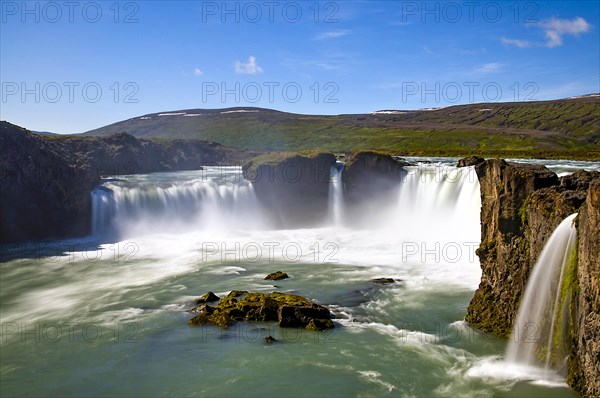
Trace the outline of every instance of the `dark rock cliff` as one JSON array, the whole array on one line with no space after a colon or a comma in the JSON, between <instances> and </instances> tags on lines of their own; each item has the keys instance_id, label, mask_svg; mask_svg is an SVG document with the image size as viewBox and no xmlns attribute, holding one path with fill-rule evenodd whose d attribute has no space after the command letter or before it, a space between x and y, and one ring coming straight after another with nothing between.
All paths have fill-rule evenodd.
<instances>
[{"instance_id":1,"label":"dark rock cliff","mask_svg":"<svg viewBox=\"0 0 600 398\"><path fill-rule=\"evenodd\" d=\"M496 159L486 161L475 166L480 181L482 202L481 217L481 244L477 252L480 259L482 274L481 282L467 310L466 320L477 328L502 336L509 336L517 315L519 304L532 268L551 234L561 221L569 215L578 212L578 249L577 282L572 286L571 311L573 343L569 364L569 383L585 396L597 396L600 391L599 369L600 365L600 329L599 266L598 257L600 246L600 173L580 171L572 175L559 178L545 167L511 163Z\"/></svg>"},{"instance_id":2,"label":"dark rock cliff","mask_svg":"<svg viewBox=\"0 0 600 398\"><path fill-rule=\"evenodd\" d=\"M558 183L558 177L543 166L517 165L508 163L503 160L496 159L480 163L476 168L480 183L482 207L481 212L481 244L477 252L482 267L482 280L468 309L466 320L476 327L505 337L510 333L518 308L519 301L532 265L526 233L526 229L521 220L521 216L526 199L535 191Z\"/></svg>"},{"instance_id":3,"label":"dark rock cliff","mask_svg":"<svg viewBox=\"0 0 600 398\"><path fill-rule=\"evenodd\" d=\"M329 187L331 175L331 167L335 165L336 159L332 153L315 153L276 153L253 158L243 166L244 177L252 182L258 199L267 210L266 214L270 217L272 222L279 227L297 227L313 225L324 221L327 214Z\"/></svg>"},{"instance_id":4,"label":"dark rock cliff","mask_svg":"<svg viewBox=\"0 0 600 398\"><path fill-rule=\"evenodd\" d=\"M0 155L1 183L0 194L1 202L0 241L5 242L34 239L83 235L90 229L90 219L89 215L91 203L90 192L99 179L98 173L89 165L71 163L64 157L71 157L70 152L61 156L52 143L25 130L3 122L0 128Z\"/></svg>"},{"instance_id":5,"label":"dark rock cliff","mask_svg":"<svg viewBox=\"0 0 600 398\"><path fill-rule=\"evenodd\" d=\"M349 214L353 215L347 222L370 223L382 207L388 206L398 200L398 188L401 181L407 174L405 167L410 164L401 160L397 160L387 154L371 151L365 151L350 155L342 175L342 180L344 188L345 202Z\"/></svg>"},{"instance_id":6,"label":"dark rock cliff","mask_svg":"<svg viewBox=\"0 0 600 398\"><path fill-rule=\"evenodd\" d=\"M594 397L600 396L600 257L600 176L598 176L590 183L584 205L581 207L578 218L578 256L577 279L571 317L573 324L573 338L568 383L585 396Z\"/></svg>"},{"instance_id":7,"label":"dark rock cliff","mask_svg":"<svg viewBox=\"0 0 600 398\"><path fill-rule=\"evenodd\" d=\"M331 173L332 168L336 163L336 157L331 153L295 153L275 153L254 158L244 165L244 173L246 178L252 181L258 197L278 225L289 227L313 226L326 221L330 184L331 178L339 178ZM399 182L406 173L405 167L408 163L394 159L391 155L370 151L351 154L347 159L342 175L342 180L346 210L346 223L352 223L358 218L369 219L370 215L388 201L397 199Z\"/></svg>"}]
</instances>

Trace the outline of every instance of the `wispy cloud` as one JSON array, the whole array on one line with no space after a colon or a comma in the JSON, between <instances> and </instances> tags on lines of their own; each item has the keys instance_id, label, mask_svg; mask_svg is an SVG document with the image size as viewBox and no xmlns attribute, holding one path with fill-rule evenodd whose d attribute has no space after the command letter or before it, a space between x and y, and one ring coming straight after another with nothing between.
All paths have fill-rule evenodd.
<instances>
[{"instance_id":1,"label":"wispy cloud","mask_svg":"<svg viewBox=\"0 0 600 398\"><path fill-rule=\"evenodd\" d=\"M333 39L345 36L351 33L351 31L349 30L338 30L334 31L324 32L319 34L314 38L317 40L322 40Z\"/></svg>"},{"instance_id":2,"label":"wispy cloud","mask_svg":"<svg viewBox=\"0 0 600 398\"><path fill-rule=\"evenodd\" d=\"M505 46L514 46L520 48L526 48L531 47L534 45L530 41L518 39L510 39L502 36L501 41Z\"/></svg>"},{"instance_id":3,"label":"wispy cloud","mask_svg":"<svg viewBox=\"0 0 600 398\"><path fill-rule=\"evenodd\" d=\"M503 65L503 64L495 62L491 63L487 63L478 67L474 69L473 73L484 74L489 74L498 72L502 69Z\"/></svg>"},{"instance_id":4,"label":"wispy cloud","mask_svg":"<svg viewBox=\"0 0 600 398\"><path fill-rule=\"evenodd\" d=\"M193 75L196 76L200 76L204 73L203 72L200 68L194 68L193 71Z\"/></svg>"},{"instance_id":5,"label":"wispy cloud","mask_svg":"<svg viewBox=\"0 0 600 398\"><path fill-rule=\"evenodd\" d=\"M235 61L235 72L238 74L248 74L252 75L264 72L263 71L262 67L259 66L256 61L256 57L252 56L249 56L247 64L240 61Z\"/></svg>"},{"instance_id":6,"label":"wispy cloud","mask_svg":"<svg viewBox=\"0 0 600 398\"><path fill-rule=\"evenodd\" d=\"M580 17L578 17L571 20L566 19L552 18L541 22L541 26L543 27L547 39L546 46L552 48L563 44L563 35L572 35L577 36L582 33L588 32L590 30L591 26L586 20Z\"/></svg>"},{"instance_id":7,"label":"wispy cloud","mask_svg":"<svg viewBox=\"0 0 600 398\"><path fill-rule=\"evenodd\" d=\"M307 68L324 70L328 71L333 70L338 70L342 69L345 64L343 61L336 60L328 58L306 59L289 58L282 64L296 70L303 70L303 71Z\"/></svg>"},{"instance_id":8,"label":"wispy cloud","mask_svg":"<svg viewBox=\"0 0 600 398\"><path fill-rule=\"evenodd\" d=\"M537 24L530 24L533 26L542 29L546 38L546 42L542 43L535 43L527 40L506 38L507 37L501 37L501 43L507 46L514 46L520 48L526 48L536 46L544 46L550 48L557 47L563 45L563 37L568 35L577 36L590 30L592 26L583 18L577 17L570 20L568 19L552 18L544 20Z\"/></svg>"}]
</instances>

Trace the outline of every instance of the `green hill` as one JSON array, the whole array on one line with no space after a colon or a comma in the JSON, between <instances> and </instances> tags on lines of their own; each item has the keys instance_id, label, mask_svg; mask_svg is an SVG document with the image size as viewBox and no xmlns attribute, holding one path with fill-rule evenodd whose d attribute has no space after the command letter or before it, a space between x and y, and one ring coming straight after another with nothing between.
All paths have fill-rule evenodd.
<instances>
[{"instance_id":1,"label":"green hill","mask_svg":"<svg viewBox=\"0 0 600 398\"><path fill-rule=\"evenodd\" d=\"M244 149L262 151L300 150L317 148L340 152L362 149L381 150L403 155L462 156L475 154L485 156L543 157L600 160L600 96L595 94L576 98L534 102L470 104L431 110L407 111L381 111L368 114L337 115L333 116L293 114L266 109L245 107L221 109L191 109L143 115L87 132L85 135L106 135L122 132L145 138L201 138Z\"/></svg>"}]
</instances>

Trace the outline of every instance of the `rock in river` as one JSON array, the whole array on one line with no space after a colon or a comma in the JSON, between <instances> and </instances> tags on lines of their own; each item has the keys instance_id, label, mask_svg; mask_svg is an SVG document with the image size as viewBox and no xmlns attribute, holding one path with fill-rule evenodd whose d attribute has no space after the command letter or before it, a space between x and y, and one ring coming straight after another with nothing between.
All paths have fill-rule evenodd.
<instances>
[{"instance_id":1,"label":"rock in river","mask_svg":"<svg viewBox=\"0 0 600 398\"><path fill-rule=\"evenodd\" d=\"M313 302L301 296L276 292L270 293L255 293L235 290L220 300L216 306L211 306L207 304L202 304L191 310L198 315L188 321L189 325L198 325L211 324L225 328L230 326L235 321L277 321L280 327L301 327L311 330L322 330L329 329L334 327L329 309Z\"/></svg>"},{"instance_id":2,"label":"rock in river","mask_svg":"<svg viewBox=\"0 0 600 398\"><path fill-rule=\"evenodd\" d=\"M289 278L289 276L285 273L281 271L277 271L267 275L264 279L267 280L280 280Z\"/></svg>"}]
</instances>

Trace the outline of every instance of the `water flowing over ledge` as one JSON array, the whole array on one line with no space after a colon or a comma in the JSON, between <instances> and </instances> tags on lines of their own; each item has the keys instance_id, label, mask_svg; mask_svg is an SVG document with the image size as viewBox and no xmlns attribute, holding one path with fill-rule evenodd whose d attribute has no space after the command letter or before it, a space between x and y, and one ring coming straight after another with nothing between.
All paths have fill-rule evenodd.
<instances>
[{"instance_id":1,"label":"water flowing over ledge","mask_svg":"<svg viewBox=\"0 0 600 398\"><path fill-rule=\"evenodd\" d=\"M133 236L150 231L172 231L240 229L259 229L263 228L262 215L252 184L242 178L241 167L208 167L200 171L131 176L109 179L92 192L92 209L93 233L98 235L123 234Z\"/></svg>"},{"instance_id":2,"label":"water flowing over ledge","mask_svg":"<svg viewBox=\"0 0 600 398\"><path fill-rule=\"evenodd\" d=\"M577 238L577 230L573 223L577 214L572 214L563 221L554 231L545 245L534 267L527 283L505 358L509 362L531 366L543 364L545 372L560 371L565 378L567 361L569 350L569 317L570 291L563 289L563 285L567 268L574 260Z\"/></svg>"},{"instance_id":3,"label":"water flowing over ledge","mask_svg":"<svg viewBox=\"0 0 600 398\"><path fill-rule=\"evenodd\" d=\"M94 235L135 236L153 231L248 230L278 229L273 219L278 215L270 205L265 205L257 195L253 183L243 178L242 170L238 167L208 167L204 170L195 172L160 173L107 179L92 192L92 217ZM439 164L424 164L406 167L402 177L390 183L389 201L383 206L369 203L346 203L343 173L344 165L340 162L332 168L329 178L326 201L327 214L324 220L315 223L312 227L343 227L386 231L401 236L412 245L458 245L479 243L479 183L473 168L460 168ZM289 222L282 225L286 229L299 227Z\"/></svg>"},{"instance_id":4,"label":"water flowing over ledge","mask_svg":"<svg viewBox=\"0 0 600 398\"><path fill-rule=\"evenodd\" d=\"M19 345L19 325L24 322L29 329L61 326L63 321L76 325L76 331L102 329L105 342L67 341L67 337L44 348L58 356L53 364L78 378L98 364L96 358L113 355L117 333L109 334L114 325L139 326L140 344L118 345L120 351L137 360L133 369L128 361L129 373L142 379L152 372L144 363L160 361L164 367L135 392L147 395L165 391L165 384L181 395L191 395L198 386L193 383L169 383L164 380L191 380L199 369L219 386L202 390L205 394L238 395L251 388L266 395L281 395L282 386L257 384L254 378L267 377L276 368L281 379L295 384L302 395L339 394L332 386L344 385L347 393L362 391L369 394L478 396L482 394L570 394L561 377L552 383L539 367L532 368L539 376L528 375L524 365L509 365L500 360L506 342L475 330L462 321L467 304L482 279L475 248L480 245L480 201L501 196L480 196L480 180L473 167L457 168L446 162L402 166L393 178L369 178L371 190L355 191L360 184L347 166L342 173L341 185L329 180L316 182L321 187L319 220L296 225L276 208L264 204L258 181L245 181L239 168L209 169L203 171L127 176L104 180L96 194L107 201L97 204L105 211L96 224L105 235L119 235L115 240L99 237L101 249L94 262L73 254L42 262L11 262L4 267L1 285L3 321L10 322L8 342L2 346L3 355L34 359L39 345ZM174 325L185 324L185 307L208 288L221 295L240 287L257 291L297 291L327 306L338 316L332 334L295 336L274 334L283 344L263 348L261 333L283 333L265 324L222 332L210 329L192 330ZM546 209L547 194L531 195L526 207L511 204L516 220L534 230L554 229L565 216L558 206L557 218L546 225L533 213L534 208ZM26 369L10 369L3 377L18 391L27 393L31 370L45 369L33 361ZM593 205L578 216L579 237L593 234ZM283 268L291 277L275 286L263 279L265 274ZM103 391L101 377L74 387ZM387 286L377 286L369 281L377 276L402 280ZM479 249L485 259L493 248L486 240ZM562 180L566 187L581 185L581 179ZM57 381L48 393L58 393L64 385ZM511 223L502 222L503 233L510 232ZM119 250L135 247L124 259ZM200 357L206 359L197 367L188 366ZM86 357L80 356L81 344L87 344ZM271 254L265 244L279 243ZM342 218L336 225L333 206ZM249 356L258 367L246 367ZM599 252L592 247L578 252L594 253ZM390 164L375 164L379 172ZM287 373L291 357L296 366ZM330 202L332 190L341 193ZM122 206L118 217L116 196ZM500 296L494 305L505 306ZM519 286L515 276L508 284ZM488 227L500 225L486 219ZM541 386L529 380L545 380ZM398 367L412 371L397 372Z\"/></svg>"}]
</instances>

